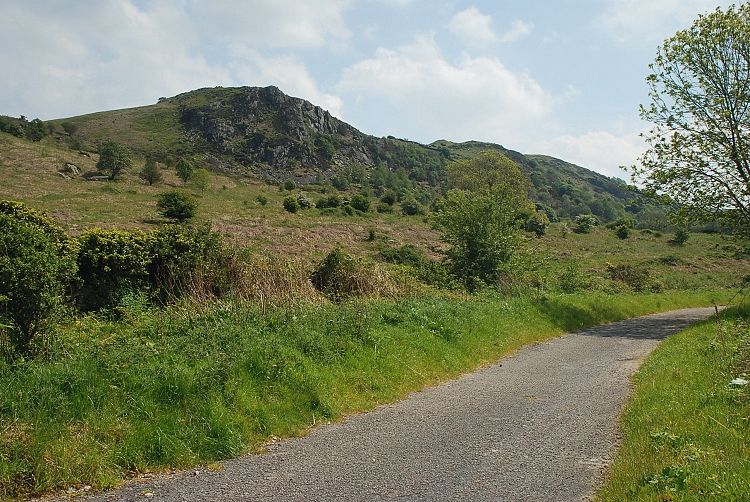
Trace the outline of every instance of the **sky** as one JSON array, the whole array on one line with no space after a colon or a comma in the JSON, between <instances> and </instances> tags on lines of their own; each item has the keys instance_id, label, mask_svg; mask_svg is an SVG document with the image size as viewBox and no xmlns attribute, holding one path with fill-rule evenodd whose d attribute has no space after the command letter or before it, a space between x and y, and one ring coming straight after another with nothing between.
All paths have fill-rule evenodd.
<instances>
[{"instance_id":1,"label":"sky","mask_svg":"<svg viewBox=\"0 0 750 502\"><path fill-rule=\"evenodd\" d=\"M202 87L276 85L285 93L309 100L366 133L378 136L390 135L426 143L439 139L490 141L521 152L552 155L613 177L629 178L619 166L634 164L645 147L640 134L649 126L639 119L638 106L649 102L645 78L661 41L690 25L697 15L733 3L717 0L507 0L485 1L369 0L45 0L0 0L0 69L0 114L48 119L156 103L157 99Z\"/></svg>"}]
</instances>

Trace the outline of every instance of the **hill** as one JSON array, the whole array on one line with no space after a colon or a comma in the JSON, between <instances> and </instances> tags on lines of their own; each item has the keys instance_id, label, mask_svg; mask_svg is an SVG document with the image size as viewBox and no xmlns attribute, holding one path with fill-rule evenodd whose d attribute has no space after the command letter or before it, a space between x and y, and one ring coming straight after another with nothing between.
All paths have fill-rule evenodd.
<instances>
[{"instance_id":1,"label":"hill","mask_svg":"<svg viewBox=\"0 0 750 502\"><path fill-rule=\"evenodd\" d=\"M73 149L94 152L102 142L109 139L125 144L141 157L151 157L169 166L182 156L214 171L256 178L275 184L293 178L298 184L331 183L338 187L354 184L368 185L378 194L387 189L427 191L418 198L427 203L434 197L429 194L439 186L445 165L451 161L469 158L483 150L499 150L514 159L529 176L534 185L530 195L538 202L545 205L549 214L565 217L591 213L606 221L630 215L635 216L649 208L645 199L622 182L552 157L522 154L497 144L476 142L455 143L443 140L426 145L389 136L380 138L369 135L334 117L327 111L305 100L288 96L274 86L269 87L209 88L192 91L169 98L160 98L157 104L54 120L47 123L56 141Z\"/></svg>"}]
</instances>

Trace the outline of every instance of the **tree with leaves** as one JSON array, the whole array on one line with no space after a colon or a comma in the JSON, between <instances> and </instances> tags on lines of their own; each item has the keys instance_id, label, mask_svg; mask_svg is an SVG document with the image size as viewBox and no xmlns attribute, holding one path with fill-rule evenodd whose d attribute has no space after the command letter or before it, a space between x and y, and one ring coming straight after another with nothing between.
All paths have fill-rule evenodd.
<instances>
[{"instance_id":1,"label":"tree with leaves","mask_svg":"<svg viewBox=\"0 0 750 502\"><path fill-rule=\"evenodd\" d=\"M469 289L475 289L480 283L490 283L498 279L503 272L503 266L508 263L519 243L522 215L527 214L533 207L528 198L529 181L515 162L499 152L489 151L480 153L475 159L456 162L447 167L447 184L449 189L441 203L435 217L435 221L445 240L451 247L447 253L448 262L454 273L463 280Z\"/></svg>"},{"instance_id":2,"label":"tree with leaves","mask_svg":"<svg viewBox=\"0 0 750 502\"><path fill-rule=\"evenodd\" d=\"M175 167L177 176L184 182L182 183L187 183L191 179L194 169L192 164L186 159L180 158L177 163Z\"/></svg>"},{"instance_id":3,"label":"tree with leaves","mask_svg":"<svg viewBox=\"0 0 750 502\"><path fill-rule=\"evenodd\" d=\"M650 104L641 107L641 117L653 124L653 128L644 135L649 148L640 159L640 166L633 167L633 178L653 193L667 196L677 210L677 215L698 221L724 221L746 235L750 227L750 3L714 11L698 17L690 28L680 31L665 41L658 51L647 80L650 90Z\"/></svg>"},{"instance_id":4,"label":"tree with leaves","mask_svg":"<svg viewBox=\"0 0 750 502\"><path fill-rule=\"evenodd\" d=\"M203 195L210 186L211 180L210 174L207 169L200 168L193 170L191 177L191 185L202 193Z\"/></svg>"},{"instance_id":5,"label":"tree with leaves","mask_svg":"<svg viewBox=\"0 0 750 502\"><path fill-rule=\"evenodd\" d=\"M159 182L162 178L162 174L156 162L152 159L148 158L145 163L143 168L139 174L140 178L147 182L149 186Z\"/></svg>"},{"instance_id":6,"label":"tree with leaves","mask_svg":"<svg viewBox=\"0 0 750 502\"><path fill-rule=\"evenodd\" d=\"M96 165L97 170L109 173L110 180L113 180L121 174L133 164L130 158L129 153L126 147L113 141L109 140L100 145L99 150L100 158Z\"/></svg>"},{"instance_id":7,"label":"tree with leaves","mask_svg":"<svg viewBox=\"0 0 750 502\"><path fill-rule=\"evenodd\" d=\"M157 195L157 207L160 214L165 217L181 223L193 218L196 215L197 203L192 195L178 190L170 190Z\"/></svg>"}]
</instances>

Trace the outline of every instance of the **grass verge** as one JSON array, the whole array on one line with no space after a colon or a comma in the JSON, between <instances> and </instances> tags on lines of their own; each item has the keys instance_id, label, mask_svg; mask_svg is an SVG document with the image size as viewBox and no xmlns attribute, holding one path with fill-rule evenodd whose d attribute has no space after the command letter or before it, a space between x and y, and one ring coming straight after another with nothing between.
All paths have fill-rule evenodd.
<instances>
[{"instance_id":1,"label":"grass verge","mask_svg":"<svg viewBox=\"0 0 750 502\"><path fill-rule=\"evenodd\" d=\"M255 307L230 302L201 309L186 305L152 311L135 301L115 312L117 320L87 315L62 327L44 359L0 364L0 497L19 497L78 486L109 487L136 473L168 467L186 467L259 449L268 437L301 435L313 425L401 398L408 393L476 368L522 346L567 331L641 314L726 300L721 293L673 293L668 294L618 295L568 295L541 299L481 297L465 300L432 297L389 301L348 302L340 305L309 306L263 313Z\"/></svg>"},{"instance_id":2,"label":"grass verge","mask_svg":"<svg viewBox=\"0 0 750 502\"><path fill-rule=\"evenodd\" d=\"M597 500L618 502L631 500L688 501L701 500L750 501L750 388L730 385L732 379L750 372L750 307L723 311L720 317L692 327L666 340L649 358L635 377L635 391L622 419L623 442L606 484L599 490Z\"/></svg>"}]
</instances>

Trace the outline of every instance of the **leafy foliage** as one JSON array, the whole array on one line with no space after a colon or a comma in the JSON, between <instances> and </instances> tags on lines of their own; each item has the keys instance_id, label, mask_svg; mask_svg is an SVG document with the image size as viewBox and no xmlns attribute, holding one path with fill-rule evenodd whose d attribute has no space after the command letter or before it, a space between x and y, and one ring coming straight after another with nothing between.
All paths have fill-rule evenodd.
<instances>
[{"instance_id":1,"label":"leafy foliage","mask_svg":"<svg viewBox=\"0 0 750 502\"><path fill-rule=\"evenodd\" d=\"M750 95L750 4L743 4L738 7L733 6L698 17L690 28L680 31L666 40L658 51L647 80L650 88L650 105L641 107L641 116L655 125L645 137L650 149L640 159L642 167L633 169L634 176L653 192L668 195L683 216L702 221L722 219L747 234L750 229Z\"/></svg>"},{"instance_id":2,"label":"leafy foliage","mask_svg":"<svg viewBox=\"0 0 750 502\"><path fill-rule=\"evenodd\" d=\"M351 197L350 204L356 210L364 212L368 212L370 207L370 201L368 197L362 194L358 194Z\"/></svg>"},{"instance_id":3,"label":"leafy foliage","mask_svg":"<svg viewBox=\"0 0 750 502\"><path fill-rule=\"evenodd\" d=\"M97 169L102 172L108 172L111 180L116 178L132 165L132 161L126 147L113 141L109 140L100 145L99 150L100 157L96 165Z\"/></svg>"},{"instance_id":4,"label":"leafy foliage","mask_svg":"<svg viewBox=\"0 0 750 502\"><path fill-rule=\"evenodd\" d=\"M579 215L574 218L574 226L573 231L577 233L589 233L593 228L599 224L598 220L595 216L588 214L582 214L584 215Z\"/></svg>"},{"instance_id":5,"label":"leafy foliage","mask_svg":"<svg viewBox=\"0 0 750 502\"><path fill-rule=\"evenodd\" d=\"M447 254L451 269L471 289L484 282L492 282L498 279L504 265L508 263L519 241L519 217L531 206L526 196L528 180L514 162L498 152L484 152L473 160L458 162L448 167L447 176L450 189L447 193L435 217L435 221L445 240L451 247Z\"/></svg>"},{"instance_id":6,"label":"leafy foliage","mask_svg":"<svg viewBox=\"0 0 750 502\"><path fill-rule=\"evenodd\" d=\"M296 197L291 196L287 196L283 201L283 206L286 211L292 213L296 213L299 209L299 203Z\"/></svg>"},{"instance_id":7,"label":"leafy foliage","mask_svg":"<svg viewBox=\"0 0 750 502\"><path fill-rule=\"evenodd\" d=\"M177 162L175 167L177 176L184 182L182 183L187 183L191 178L193 174L194 168L192 164L187 160L181 157Z\"/></svg>"},{"instance_id":8,"label":"leafy foliage","mask_svg":"<svg viewBox=\"0 0 750 502\"><path fill-rule=\"evenodd\" d=\"M32 218L17 217L9 212L0 212L0 348L2 348L3 332L7 334L11 352L22 355L29 355L33 337L42 331L53 312L63 304L75 272L75 263L69 248L56 240L57 229L51 229Z\"/></svg>"},{"instance_id":9,"label":"leafy foliage","mask_svg":"<svg viewBox=\"0 0 750 502\"><path fill-rule=\"evenodd\" d=\"M387 276L377 267L372 264L367 264L345 252L337 247L330 252L318 266L310 277L313 286L334 301L340 301L348 297L362 295L389 296L395 292L395 287Z\"/></svg>"},{"instance_id":10,"label":"leafy foliage","mask_svg":"<svg viewBox=\"0 0 750 502\"><path fill-rule=\"evenodd\" d=\"M172 219L178 222L184 222L194 217L197 209L197 203L191 195L182 191L176 190L171 190L157 194L157 207L161 215L167 218Z\"/></svg>"},{"instance_id":11,"label":"leafy foliage","mask_svg":"<svg viewBox=\"0 0 750 502\"><path fill-rule=\"evenodd\" d=\"M157 164L153 159L150 158L146 160L143 168L139 174L139 177L148 183L148 185L154 185L162 180L162 174Z\"/></svg>"}]
</instances>

